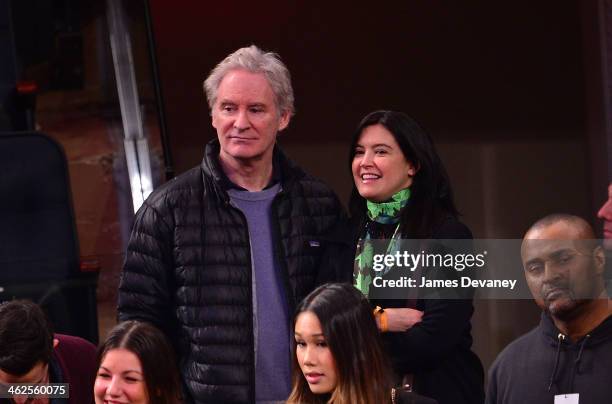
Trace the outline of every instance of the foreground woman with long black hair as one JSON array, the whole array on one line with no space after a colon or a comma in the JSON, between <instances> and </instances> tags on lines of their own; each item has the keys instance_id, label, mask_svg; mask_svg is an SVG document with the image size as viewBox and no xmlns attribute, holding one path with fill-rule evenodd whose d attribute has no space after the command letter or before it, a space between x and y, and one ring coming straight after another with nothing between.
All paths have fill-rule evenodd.
<instances>
[{"instance_id":1,"label":"foreground woman with long black hair","mask_svg":"<svg viewBox=\"0 0 612 404\"><path fill-rule=\"evenodd\" d=\"M435 404L435 401L401 389L395 389L390 375L391 371L382 347L378 330L367 299L356 289L348 283L334 283L321 286L307 296L297 308L295 319L295 334L292 379L293 388L287 403L292 404Z\"/></svg>"}]
</instances>

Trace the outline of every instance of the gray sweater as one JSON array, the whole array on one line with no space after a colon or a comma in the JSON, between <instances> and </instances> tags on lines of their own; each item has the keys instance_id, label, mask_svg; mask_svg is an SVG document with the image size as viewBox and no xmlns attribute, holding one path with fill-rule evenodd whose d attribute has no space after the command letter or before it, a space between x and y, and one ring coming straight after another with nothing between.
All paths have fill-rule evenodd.
<instances>
[{"instance_id":1,"label":"gray sweater","mask_svg":"<svg viewBox=\"0 0 612 404\"><path fill-rule=\"evenodd\" d=\"M280 185L276 184L260 192L252 192L233 189L228 191L232 203L244 213L247 221L251 247L253 278L253 293L255 348L255 393L257 403L286 400L290 392L290 351L289 316L286 298L279 274L280 266L278 261L271 218L271 206L274 198L280 190Z\"/></svg>"}]
</instances>

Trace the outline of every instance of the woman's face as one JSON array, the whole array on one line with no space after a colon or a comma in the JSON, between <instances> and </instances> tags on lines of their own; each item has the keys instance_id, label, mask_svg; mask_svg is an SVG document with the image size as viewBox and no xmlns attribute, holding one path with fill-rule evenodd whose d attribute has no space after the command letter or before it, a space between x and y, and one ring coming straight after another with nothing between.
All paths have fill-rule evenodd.
<instances>
[{"instance_id":1,"label":"woman's face","mask_svg":"<svg viewBox=\"0 0 612 404\"><path fill-rule=\"evenodd\" d=\"M140 362L137 356L129 350L123 349L111 349L105 355L99 367L95 382L94 388L95 404L148 404L148 400L143 372Z\"/></svg>"},{"instance_id":2,"label":"woman's face","mask_svg":"<svg viewBox=\"0 0 612 404\"><path fill-rule=\"evenodd\" d=\"M365 199L376 202L381 202L385 201L402 189L410 187L412 183L412 177L416 172L415 168L411 162L407 161L393 135L381 124L367 126L362 132L355 147L354 155L352 163L352 171L354 182L359 193Z\"/></svg>"},{"instance_id":3,"label":"woman's face","mask_svg":"<svg viewBox=\"0 0 612 404\"><path fill-rule=\"evenodd\" d=\"M306 311L299 314L296 320L295 327L295 338L297 345L296 350L297 360L303 374L312 392L318 394L330 393L337 387L337 377L335 361L326 341L318 318L314 313Z\"/></svg>"}]
</instances>

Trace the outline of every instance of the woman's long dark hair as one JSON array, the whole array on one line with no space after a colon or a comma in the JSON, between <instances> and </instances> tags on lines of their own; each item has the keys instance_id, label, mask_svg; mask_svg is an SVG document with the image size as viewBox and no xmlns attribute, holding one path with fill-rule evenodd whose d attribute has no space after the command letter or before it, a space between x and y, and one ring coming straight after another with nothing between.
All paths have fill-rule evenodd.
<instances>
[{"instance_id":1,"label":"woman's long dark hair","mask_svg":"<svg viewBox=\"0 0 612 404\"><path fill-rule=\"evenodd\" d=\"M147 323L136 321L125 321L114 327L106 340L98 349L98 369L107 352L113 349L125 349L135 354L140 361L150 404L175 404L181 402L181 389L174 352L164 334L153 326Z\"/></svg>"},{"instance_id":2,"label":"woman's long dark hair","mask_svg":"<svg viewBox=\"0 0 612 404\"><path fill-rule=\"evenodd\" d=\"M391 377L389 373L390 366L384 353L370 304L361 292L348 283L333 283L320 286L308 295L297 308L294 320L303 312L313 312L320 322L325 339L336 363L337 385L331 395L312 393L297 361L297 356L293 354L292 381L293 388L287 403L310 403L361 404L387 403L391 401ZM297 343L293 341L294 353Z\"/></svg>"},{"instance_id":3,"label":"woman's long dark hair","mask_svg":"<svg viewBox=\"0 0 612 404\"><path fill-rule=\"evenodd\" d=\"M405 158L413 164L417 170L412 182L409 209L405 209L400 221L402 234L414 238L429 238L435 226L449 216L458 216L449 179L446 171L430 137L412 118L401 112L381 110L370 113L360 122L356 130L351 143L349 165L353 161L356 146L363 131L366 127L378 124L382 125L392 134L399 146ZM349 205L349 210L352 218L362 218L366 210L366 201L358 192L354 184Z\"/></svg>"}]
</instances>

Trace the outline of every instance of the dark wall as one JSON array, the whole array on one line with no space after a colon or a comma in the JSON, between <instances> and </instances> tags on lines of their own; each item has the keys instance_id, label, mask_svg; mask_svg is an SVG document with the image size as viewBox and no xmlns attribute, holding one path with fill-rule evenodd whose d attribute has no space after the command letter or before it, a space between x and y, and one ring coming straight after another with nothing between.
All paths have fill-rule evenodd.
<instances>
[{"instance_id":1,"label":"dark wall","mask_svg":"<svg viewBox=\"0 0 612 404\"><path fill-rule=\"evenodd\" d=\"M578 137L584 126L584 85L581 49L580 9L575 2L513 2L501 7L499 3L399 2L382 8L366 3L311 2L301 1L233 4L186 1L179 6L160 0L150 0L170 135L178 172L198 162L203 142L214 136L200 84L211 69L232 50L254 43L265 49L278 52L291 70L295 89L297 113L284 141L346 141L359 119L369 111L382 108L403 110L412 115L437 137L451 135L452 139L479 136L485 131L538 132L544 137L566 136L573 131Z\"/></svg>"},{"instance_id":2,"label":"dark wall","mask_svg":"<svg viewBox=\"0 0 612 404\"><path fill-rule=\"evenodd\" d=\"M0 131L8 131L12 129L11 117L14 109L14 96L15 86L17 78L13 31L11 23L11 10L9 0L0 0Z\"/></svg>"}]
</instances>

